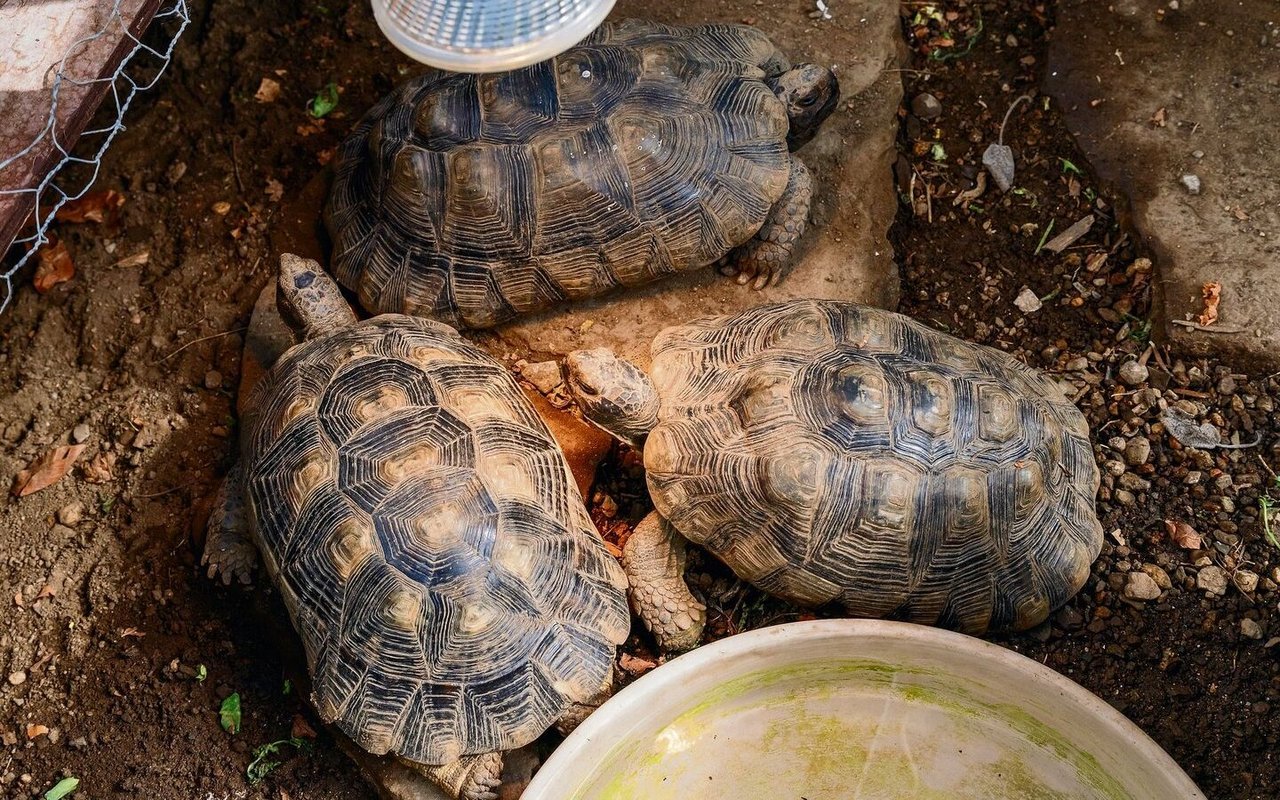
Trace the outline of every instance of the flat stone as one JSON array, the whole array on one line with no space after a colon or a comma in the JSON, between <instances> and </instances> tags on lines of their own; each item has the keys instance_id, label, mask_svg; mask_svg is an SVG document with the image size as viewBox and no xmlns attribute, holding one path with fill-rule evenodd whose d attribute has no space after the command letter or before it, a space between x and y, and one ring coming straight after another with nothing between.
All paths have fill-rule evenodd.
<instances>
[{"instance_id":1,"label":"flat stone","mask_svg":"<svg viewBox=\"0 0 1280 800\"><path fill-rule=\"evenodd\" d=\"M1140 571L1128 573L1127 582L1124 588L1124 596L1132 600L1147 601L1157 599L1160 595L1161 589L1154 579L1146 573Z\"/></svg>"},{"instance_id":2,"label":"flat stone","mask_svg":"<svg viewBox=\"0 0 1280 800\"><path fill-rule=\"evenodd\" d=\"M1226 357L1261 373L1280 368L1280 268L1280 180L1280 126L1276 126L1275 87L1280 84L1280 58L1274 45L1256 44L1277 11L1274 0L1240 0L1228 4L1183 2L1177 5L1126 0L1100 4L1089 0L1063 0L1058 6L1045 87L1062 102L1067 123L1102 180L1118 187L1131 199L1134 223L1153 255L1158 272L1155 314L1162 338L1185 355ZM1218 321L1206 331L1176 324L1203 312L1202 286L1210 281L1222 284ZM1163 127L1153 120L1163 108Z\"/></svg>"},{"instance_id":3,"label":"flat stone","mask_svg":"<svg viewBox=\"0 0 1280 800\"><path fill-rule=\"evenodd\" d=\"M1240 624L1241 634L1246 637L1251 639L1258 640L1262 638L1264 634L1263 627L1256 621L1249 618L1243 618Z\"/></svg>"},{"instance_id":4,"label":"flat stone","mask_svg":"<svg viewBox=\"0 0 1280 800\"><path fill-rule=\"evenodd\" d=\"M840 3L840 13L822 23L821 35L814 36L812 23L788 4L752 5L753 24L767 33L795 64L806 61L834 66L840 81L843 99L817 136L798 153L814 174L815 190L810 220L791 274L779 285L758 292L718 273L714 267L700 268L646 287L556 309L510 323L490 333L473 336L497 356L558 356L576 349L605 346L647 367L651 340L664 328L704 316L736 313L762 304L802 298L833 299L896 308L899 289L897 270L886 234L897 212L891 168L895 158L896 113L903 94L898 72L902 50L898 4L889 0L853 0ZM620 0L612 18L639 16L679 24L741 21L743 9L703 0L677 5Z\"/></svg>"},{"instance_id":5,"label":"flat stone","mask_svg":"<svg viewBox=\"0 0 1280 800\"><path fill-rule=\"evenodd\" d=\"M1201 568L1197 574L1196 583L1198 589L1205 590L1208 594L1220 596L1225 595L1228 583L1227 576L1224 570L1220 567L1211 565Z\"/></svg>"}]
</instances>

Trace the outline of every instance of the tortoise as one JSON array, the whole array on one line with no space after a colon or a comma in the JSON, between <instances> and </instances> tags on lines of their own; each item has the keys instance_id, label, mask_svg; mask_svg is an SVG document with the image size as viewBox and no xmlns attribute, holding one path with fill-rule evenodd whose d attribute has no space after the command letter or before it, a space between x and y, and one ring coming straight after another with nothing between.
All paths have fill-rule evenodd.
<instances>
[{"instance_id":1,"label":"tortoise","mask_svg":"<svg viewBox=\"0 0 1280 800\"><path fill-rule=\"evenodd\" d=\"M803 162L789 152L808 142L838 103L839 83L830 69L810 63L793 66L760 30L742 25L672 26L629 20L604 24L580 44L553 59L514 71L484 76L431 71L407 81L371 109L340 147L324 219L332 239L332 273L372 312L423 315L462 328L487 328L528 313L720 262L722 271L758 289L783 279L810 209L812 179Z\"/></svg>"},{"instance_id":2,"label":"tortoise","mask_svg":"<svg viewBox=\"0 0 1280 800\"><path fill-rule=\"evenodd\" d=\"M278 294L282 315L306 338L279 358L254 389L246 408L239 463L225 480L209 524L204 560L213 576L246 581L259 552L304 645L316 711L371 755L390 754L459 799L494 799L503 752L529 743L560 719L579 716L612 685L614 650L630 632L624 574L595 531L559 446L506 369L442 323L390 314L359 322L334 283L315 262L287 254L282 257Z\"/></svg>"},{"instance_id":3,"label":"tortoise","mask_svg":"<svg viewBox=\"0 0 1280 800\"><path fill-rule=\"evenodd\" d=\"M705 612L681 579L687 537L727 564L739 577L771 594L805 606L842 605L849 614L940 625L969 632L1034 626L1081 588L1101 547L1102 531L1093 503L1100 482L1085 418L1053 381L1001 351L960 341L893 312L837 301L796 300L667 328L654 339L649 375L605 349L575 351L566 358L568 386L590 420L625 441L641 446L655 512L643 520L623 549L632 605L664 649L684 649L698 643Z\"/></svg>"}]
</instances>

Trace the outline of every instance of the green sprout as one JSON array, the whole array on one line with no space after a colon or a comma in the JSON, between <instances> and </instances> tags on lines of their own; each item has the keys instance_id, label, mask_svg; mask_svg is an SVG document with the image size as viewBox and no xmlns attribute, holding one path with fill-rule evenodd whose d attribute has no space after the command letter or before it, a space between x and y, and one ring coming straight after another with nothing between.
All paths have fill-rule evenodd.
<instances>
[{"instance_id":1,"label":"green sprout","mask_svg":"<svg viewBox=\"0 0 1280 800\"><path fill-rule=\"evenodd\" d=\"M1280 544L1270 524L1271 518L1271 514L1274 502L1269 495L1265 493L1259 496L1259 507L1264 529L1264 533L1269 543L1275 548L1280 549Z\"/></svg>"},{"instance_id":2,"label":"green sprout","mask_svg":"<svg viewBox=\"0 0 1280 800\"><path fill-rule=\"evenodd\" d=\"M966 45L963 49L944 53L942 48L936 48L929 53L930 60L941 61L946 61L967 56L971 51L984 30L984 22L980 10L976 13L977 23L975 27L966 38Z\"/></svg>"},{"instance_id":3,"label":"green sprout","mask_svg":"<svg viewBox=\"0 0 1280 800\"><path fill-rule=\"evenodd\" d=\"M1071 161L1065 158L1059 158L1062 168L1063 173L1073 173L1080 176L1083 176L1083 172Z\"/></svg>"},{"instance_id":4,"label":"green sprout","mask_svg":"<svg viewBox=\"0 0 1280 800\"><path fill-rule=\"evenodd\" d=\"M339 100L339 93L336 83L330 82L315 95L307 104L308 113L313 117L319 119L329 114L337 107Z\"/></svg>"},{"instance_id":5,"label":"green sprout","mask_svg":"<svg viewBox=\"0 0 1280 800\"><path fill-rule=\"evenodd\" d=\"M203 664L198 664L196 671L195 680L198 682L203 682L207 677L207 667Z\"/></svg>"},{"instance_id":6,"label":"green sprout","mask_svg":"<svg viewBox=\"0 0 1280 800\"><path fill-rule=\"evenodd\" d=\"M61 800L77 790L80 782L78 778L72 777L67 777L62 779L51 788L44 795L44 800Z\"/></svg>"},{"instance_id":7,"label":"green sprout","mask_svg":"<svg viewBox=\"0 0 1280 800\"><path fill-rule=\"evenodd\" d=\"M307 740L297 737L279 740L259 746L253 750L253 759L246 769L246 775L250 784L257 784L284 762L279 759L269 758L280 753L281 748L287 745L293 746L298 752L308 752L311 745Z\"/></svg>"},{"instance_id":8,"label":"green sprout","mask_svg":"<svg viewBox=\"0 0 1280 800\"><path fill-rule=\"evenodd\" d=\"M241 702L239 693L232 693L222 702L219 712L219 718L222 728L232 734L238 733L241 729L242 718L241 713Z\"/></svg>"},{"instance_id":9,"label":"green sprout","mask_svg":"<svg viewBox=\"0 0 1280 800\"><path fill-rule=\"evenodd\" d=\"M936 162L944 162L947 157L946 151L940 142L934 142L930 149L930 158Z\"/></svg>"},{"instance_id":10,"label":"green sprout","mask_svg":"<svg viewBox=\"0 0 1280 800\"><path fill-rule=\"evenodd\" d=\"M1056 219L1051 219L1051 221L1044 231L1037 246L1034 251L1033 255L1038 255L1041 251L1046 243L1050 234L1053 230Z\"/></svg>"}]
</instances>

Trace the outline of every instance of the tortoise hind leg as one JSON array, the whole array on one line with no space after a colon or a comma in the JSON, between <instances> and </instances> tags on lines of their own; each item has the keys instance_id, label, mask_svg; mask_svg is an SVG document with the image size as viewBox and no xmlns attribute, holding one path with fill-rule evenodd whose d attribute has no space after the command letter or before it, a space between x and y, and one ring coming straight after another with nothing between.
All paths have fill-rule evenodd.
<instances>
[{"instance_id":1,"label":"tortoise hind leg","mask_svg":"<svg viewBox=\"0 0 1280 800\"><path fill-rule=\"evenodd\" d=\"M356 763L365 777L373 786L382 800L497 800L504 755L499 753L465 756L449 764L438 766L427 766L389 755L372 755L336 729L330 728L338 744Z\"/></svg>"},{"instance_id":2,"label":"tortoise hind leg","mask_svg":"<svg viewBox=\"0 0 1280 800\"><path fill-rule=\"evenodd\" d=\"M251 576L257 560L257 550L251 538L243 493L242 470L238 462L225 478L218 491L208 521L205 545L201 562L206 567L209 578L213 579L220 575L223 583L228 586L234 579L247 586L251 581Z\"/></svg>"},{"instance_id":3,"label":"tortoise hind leg","mask_svg":"<svg viewBox=\"0 0 1280 800\"><path fill-rule=\"evenodd\" d=\"M679 651L691 649L700 641L706 620L706 609L691 593L683 577L686 561L686 542L665 519L653 511L638 524L624 546L622 564L628 578L630 599L635 612L654 636L662 651Z\"/></svg>"},{"instance_id":4,"label":"tortoise hind leg","mask_svg":"<svg viewBox=\"0 0 1280 800\"><path fill-rule=\"evenodd\" d=\"M448 796L457 800L497 800L500 783L504 756L500 753L487 753L478 755L464 756L453 762L439 766L428 766L405 761L402 762L443 790Z\"/></svg>"},{"instance_id":5,"label":"tortoise hind leg","mask_svg":"<svg viewBox=\"0 0 1280 800\"><path fill-rule=\"evenodd\" d=\"M739 285L754 281L751 286L757 290L776 285L790 273L795 246L805 230L812 197L812 178L806 166L796 157L792 155L790 178L782 196L770 212L761 228L752 239L729 254L725 263L719 268L722 274L736 277Z\"/></svg>"}]
</instances>

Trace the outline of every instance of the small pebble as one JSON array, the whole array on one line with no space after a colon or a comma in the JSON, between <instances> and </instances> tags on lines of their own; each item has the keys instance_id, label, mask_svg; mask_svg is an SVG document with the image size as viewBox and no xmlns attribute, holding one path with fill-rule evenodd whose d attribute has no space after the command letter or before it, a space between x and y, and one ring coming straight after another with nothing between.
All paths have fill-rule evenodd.
<instances>
[{"instance_id":1,"label":"small pebble","mask_svg":"<svg viewBox=\"0 0 1280 800\"><path fill-rule=\"evenodd\" d=\"M1180 181L1190 194L1198 196L1201 192L1201 180L1197 175L1188 173L1181 176Z\"/></svg>"},{"instance_id":2,"label":"small pebble","mask_svg":"<svg viewBox=\"0 0 1280 800\"><path fill-rule=\"evenodd\" d=\"M1264 634L1261 626L1257 621L1247 618L1243 618L1240 623L1241 634L1246 637L1251 639L1258 640L1262 638Z\"/></svg>"},{"instance_id":3,"label":"small pebble","mask_svg":"<svg viewBox=\"0 0 1280 800\"><path fill-rule=\"evenodd\" d=\"M1149 372L1147 367L1135 360L1123 362L1118 371L1118 376L1120 381L1126 385L1133 387L1138 386L1146 382L1149 376Z\"/></svg>"},{"instance_id":4,"label":"small pebble","mask_svg":"<svg viewBox=\"0 0 1280 800\"><path fill-rule=\"evenodd\" d=\"M923 120L930 120L935 119L941 115L942 111L942 105L938 99L928 92L916 95L913 99L911 105L912 114Z\"/></svg>"},{"instance_id":5,"label":"small pebble","mask_svg":"<svg viewBox=\"0 0 1280 800\"><path fill-rule=\"evenodd\" d=\"M1076 371L1078 372L1087 370L1089 367L1089 362L1087 358L1083 356L1079 356L1068 361L1065 368L1069 371Z\"/></svg>"},{"instance_id":6,"label":"small pebble","mask_svg":"<svg viewBox=\"0 0 1280 800\"><path fill-rule=\"evenodd\" d=\"M71 436L73 443L78 444L82 443L90 437L91 431L90 427L84 423L78 423L73 429Z\"/></svg>"},{"instance_id":7,"label":"small pebble","mask_svg":"<svg viewBox=\"0 0 1280 800\"><path fill-rule=\"evenodd\" d=\"M8 682L14 686L21 686L27 679L27 674L23 671L16 671L8 674Z\"/></svg>"},{"instance_id":8,"label":"small pebble","mask_svg":"<svg viewBox=\"0 0 1280 800\"><path fill-rule=\"evenodd\" d=\"M221 388L223 380L221 372L215 369L208 370L204 377L204 385L207 390L215 390Z\"/></svg>"},{"instance_id":9,"label":"small pebble","mask_svg":"<svg viewBox=\"0 0 1280 800\"><path fill-rule=\"evenodd\" d=\"M1192 152L1192 156L1197 159L1201 159L1205 156L1205 152L1198 149Z\"/></svg>"},{"instance_id":10,"label":"small pebble","mask_svg":"<svg viewBox=\"0 0 1280 800\"><path fill-rule=\"evenodd\" d=\"M56 516L59 523L68 527L73 527L83 519L85 510L85 506L83 502L76 500L64 506L57 511Z\"/></svg>"},{"instance_id":11,"label":"small pebble","mask_svg":"<svg viewBox=\"0 0 1280 800\"><path fill-rule=\"evenodd\" d=\"M1138 436L1130 440L1126 445L1124 449L1125 462L1131 466L1139 466L1147 463L1150 457L1151 451L1151 443L1146 437Z\"/></svg>"}]
</instances>

